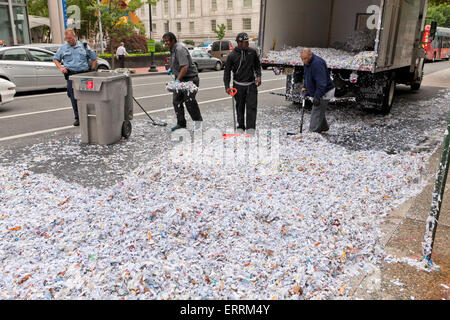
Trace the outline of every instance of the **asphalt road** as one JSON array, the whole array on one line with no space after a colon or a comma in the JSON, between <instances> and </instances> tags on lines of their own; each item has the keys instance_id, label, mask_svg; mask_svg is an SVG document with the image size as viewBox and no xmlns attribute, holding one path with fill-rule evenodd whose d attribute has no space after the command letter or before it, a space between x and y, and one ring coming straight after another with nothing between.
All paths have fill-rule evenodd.
<instances>
[{"instance_id":1,"label":"asphalt road","mask_svg":"<svg viewBox=\"0 0 450 320\"><path fill-rule=\"evenodd\" d=\"M43 92L35 92L16 96L15 101L0 108L0 143L34 136L43 133L65 130L71 130L76 133L79 128L70 128L73 121L73 113L70 102L65 91L54 90ZM160 76L149 76L133 78L133 84L134 96L144 108L152 113L172 110L171 94L165 90L165 85L170 79L167 75ZM223 71L219 72L204 72L200 74L200 90L197 99L202 109L219 101L223 102L229 99L225 92L223 84ZM264 81L260 89L260 94L267 94L268 91L284 89L285 85L285 76L275 76L271 70L263 72ZM142 111L136 104L134 111L137 118L143 115Z\"/></svg>"},{"instance_id":2,"label":"asphalt road","mask_svg":"<svg viewBox=\"0 0 450 320\"><path fill-rule=\"evenodd\" d=\"M51 134L61 132L65 134L77 134L80 130L71 126L73 119L73 112L68 98L65 91L55 90L51 91L26 93L17 95L14 102L5 105L0 108L0 145L7 146L15 145L16 146L25 144L44 134ZM165 89L165 83L169 80L169 76L162 76L149 76L133 78L134 95L146 110L156 117L163 116L162 112L172 112L171 95ZM224 71L219 72L204 72L200 74L200 92L197 97L202 110L219 105L227 106L229 98L224 91L222 79ZM279 105L284 99L269 94L270 91L277 90L282 93L285 86L285 76L275 76L272 71L263 71L263 84L260 89L259 105ZM445 69L450 68L450 62L426 63L425 70L426 75ZM145 114L135 105L135 113L136 119L140 119ZM425 88L421 90L422 95L433 96L433 91ZM398 90L401 95L409 95L408 91L400 86ZM410 94L413 102L417 95Z\"/></svg>"}]
</instances>

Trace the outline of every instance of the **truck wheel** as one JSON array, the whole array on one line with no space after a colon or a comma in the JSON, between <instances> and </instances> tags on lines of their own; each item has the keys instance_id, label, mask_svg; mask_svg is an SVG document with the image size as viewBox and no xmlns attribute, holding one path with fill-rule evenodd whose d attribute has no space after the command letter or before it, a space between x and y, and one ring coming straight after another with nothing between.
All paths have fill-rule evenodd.
<instances>
[{"instance_id":1,"label":"truck wheel","mask_svg":"<svg viewBox=\"0 0 450 320\"><path fill-rule=\"evenodd\" d=\"M423 74L424 66L424 62L422 65L421 76L420 78L416 80L412 85L411 83L411 89L414 91L416 91L420 89L422 80L423 80Z\"/></svg>"},{"instance_id":2,"label":"truck wheel","mask_svg":"<svg viewBox=\"0 0 450 320\"><path fill-rule=\"evenodd\" d=\"M383 114L389 114L391 110L393 103L395 99L395 91L396 85L395 74L392 74L387 82L385 87L383 90L383 98L382 105L380 111Z\"/></svg>"},{"instance_id":3,"label":"truck wheel","mask_svg":"<svg viewBox=\"0 0 450 320\"><path fill-rule=\"evenodd\" d=\"M132 126L130 121L127 120L123 122L122 129L122 136L126 139L127 139L131 136L132 130Z\"/></svg>"},{"instance_id":4,"label":"truck wheel","mask_svg":"<svg viewBox=\"0 0 450 320\"><path fill-rule=\"evenodd\" d=\"M419 90L421 86L421 82L417 82L419 83L415 83L411 85L411 89L414 91L415 91Z\"/></svg>"}]
</instances>

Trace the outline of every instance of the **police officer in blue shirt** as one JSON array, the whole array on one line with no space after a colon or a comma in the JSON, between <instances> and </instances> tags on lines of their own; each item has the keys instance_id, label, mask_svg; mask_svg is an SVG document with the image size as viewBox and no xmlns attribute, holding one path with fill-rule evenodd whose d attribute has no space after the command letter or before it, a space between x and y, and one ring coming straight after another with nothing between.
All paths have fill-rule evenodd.
<instances>
[{"instance_id":1,"label":"police officer in blue shirt","mask_svg":"<svg viewBox=\"0 0 450 320\"><path fill-rule=\"evenodd\" d=\"M77 37L73 29L67 29L65 32L65 39L66 43L58 50L54 57L54 62L58 68L64 75L67 82L67 94L71 101L75 116L74 126L80 126L79 119L77 102L75 98L71 80L69 80L69 76L90 71L89 60L92 61L91 69L95 71L97 62L97 54L91 50L89 46L77 40ZM60 65L62 61L64 65Z\"/></svg>"}]
</instances>

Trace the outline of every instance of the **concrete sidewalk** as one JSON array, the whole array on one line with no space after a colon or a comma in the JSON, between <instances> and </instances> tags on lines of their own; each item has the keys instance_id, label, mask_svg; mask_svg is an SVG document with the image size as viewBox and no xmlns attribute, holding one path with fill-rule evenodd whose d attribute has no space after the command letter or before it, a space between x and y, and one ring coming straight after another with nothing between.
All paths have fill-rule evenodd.
<instances>
[{"instance_id":1,"label":"concrete sidewalk","mask_svg":"<svg viewBox=\"0 0 450 320\"><path fill-rule=\"evenodd\" d=\"M149 72L149 67L139 68L133 68L135 71L135 76L144 75L156 75L167 74L167 72L164 66L158 66L156 67L158 71L159 72Z\"/></svg>"},{"instance_id":2,"label":"concrete sidewalk","mask_svg":"<svg viewBox=\"0 0 450 320\"><path fill-rule=\"evenodd\" d=\"M405 262L391 263L384 262L368 274L356 280L353 284L352 299L386 300L408 300L412 299L431 300L450 299L450 249L449 245L450 235L450 179L448 179L444 196L436 237L432 259L435 264L439 266L439 270L427 272ZM386 253L399 259L408 258L418 260L422 258L422 243L425 235L426 223L431 207L432 195L442 150L440 146L431 157L427 168L426 177L427 185L419 195L409 200L390 214L382 225L383 235L383 244L385 244ZM422 86L428 86L450 88L450 68L425 77Z\"/></svg>"}]
</instances>

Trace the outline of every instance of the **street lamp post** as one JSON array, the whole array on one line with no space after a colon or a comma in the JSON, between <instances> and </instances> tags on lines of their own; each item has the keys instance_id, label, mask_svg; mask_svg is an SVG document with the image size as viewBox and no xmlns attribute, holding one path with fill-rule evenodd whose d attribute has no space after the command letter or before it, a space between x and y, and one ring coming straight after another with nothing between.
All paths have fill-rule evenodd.
<instances>
[{"instance_id":1,"label":"street lamp post","mask_svg":"<svg viewBox=\"0 0 450 320\"><path fill-rule=\"evenodd\" d=\"M152 38L153 27L152 24L152 6L150 2L149 3L149 20L150 34L150 38ZM151 65L149 71L150 72L156 72L158 71L155 65L154 64L154 52L151 52Z\"/></svg>"}]
</instances>

